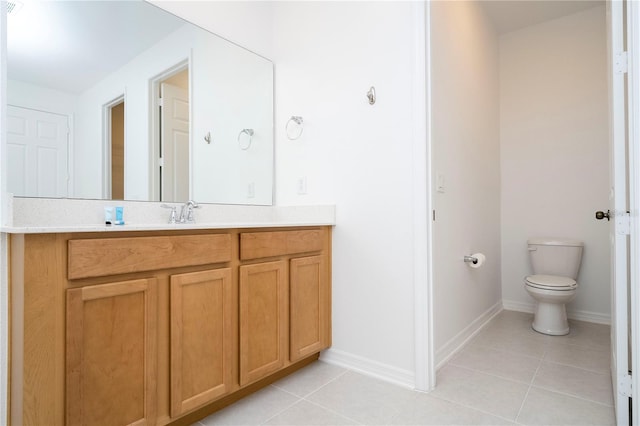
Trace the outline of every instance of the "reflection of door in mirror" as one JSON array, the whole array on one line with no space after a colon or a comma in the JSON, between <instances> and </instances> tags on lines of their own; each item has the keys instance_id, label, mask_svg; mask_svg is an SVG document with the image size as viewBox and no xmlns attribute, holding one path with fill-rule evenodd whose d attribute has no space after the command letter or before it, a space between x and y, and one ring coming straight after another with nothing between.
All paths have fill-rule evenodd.
<instances>
[{"instance_id":1,"label":"reflection of door in mirror","mask_svg":"<svg viewBox=\"0 0 640 426\"><path fill-rule=\"evenodd\" d=\"M189 183L190 158L189 133L189 110L188 69L183 70L160 83L160 139L159 143L160 149L160 187L161 201L178 202L184 202L190 198Z\"/></svg>"},{"instance_id":2,"label":"reflection of door in mirror","mask_svg":"<svg viewBox=\"0 0 640 426\"><path fill-rule=\"evenodd\" d=\"M124 101L111 107L111 133L111 141L110 145L111 157L111 199L124 200L124 142L125 138L124 131L124 114L125 106Z\"/></svg>"},{"instance_id":3,"label":"reflection of door in mirror","mask_svg":"<svg viewBox=\"0 0 640 426\"><path fill-rule=\"evenodd\" d=\"M48 197L67 197L68 169L68 144L69 130L68 117L64 115L9 105L7 111L7 132L8 176L7 191L17 196Z\"/></svg>"}]
</instances>

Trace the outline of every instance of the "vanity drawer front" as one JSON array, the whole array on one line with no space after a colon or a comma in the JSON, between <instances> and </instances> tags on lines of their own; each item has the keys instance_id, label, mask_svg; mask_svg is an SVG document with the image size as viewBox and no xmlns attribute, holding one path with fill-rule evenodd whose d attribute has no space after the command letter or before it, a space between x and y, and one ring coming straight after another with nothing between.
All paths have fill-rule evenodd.
<instances>
[{"instance_id":1,"label":"vanity drawer front","mask_svg":"<svg viewBox=\"0 0 640 426\"><path fill-rule=\"evenodd\" d=\"M68 240L68 279L77 279L188 266L227 262L231 261L231 236L227 234L217 234L213 235L195 235L94 239Z\"/></svg>"},{"instance_id":2,"label":"vanity drawer front","mask_svg":"<svg viewBox=\"0 0 640 426\"><path fill-rule=\"evenodd\" d=\"M283 231L242 233L240 237L240 256L241 260L253 259L286 255L300 253L320 251L323 249L323 240L324 234L322 230L318 229L311 230Z\"/></svg>"}]
</instances>

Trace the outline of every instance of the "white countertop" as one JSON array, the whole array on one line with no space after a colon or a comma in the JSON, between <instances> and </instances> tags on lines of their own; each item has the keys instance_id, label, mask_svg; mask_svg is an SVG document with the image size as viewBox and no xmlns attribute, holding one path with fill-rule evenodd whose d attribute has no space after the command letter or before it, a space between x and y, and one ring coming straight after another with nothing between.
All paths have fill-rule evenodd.
<instances>
[{"instance_id":1,"label":"white countertop","mask_svg":"<svg viewBox=\"0 0 640 426\"><path fill-rule=\"evenodd\" d=\"M188 224L168 224L169 210L160 207L161 203L121 201L30 198L14 198L11 202L10 211L14 214L5 226L0 227L0 232L25 234L30 233L112 232L141 231L171 231L197 229L212 229L317 226L335 226L335 205L312 206L253 206L200 204L201 208L195 210L196 223ZM124 206L124 217L125 225L104 225L104 210L106 206ZM179 207L181 203L168 203Z\"/></svg>"}]
</instances>

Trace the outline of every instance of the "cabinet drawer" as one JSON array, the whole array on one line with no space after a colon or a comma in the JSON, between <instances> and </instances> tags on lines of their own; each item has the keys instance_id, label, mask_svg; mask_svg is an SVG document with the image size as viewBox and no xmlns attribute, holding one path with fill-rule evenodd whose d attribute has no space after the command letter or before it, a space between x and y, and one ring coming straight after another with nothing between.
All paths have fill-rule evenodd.
<instances>
[{"instance_id":1,"label":"cabinet drawer","mask_svg":"<svg viewBox=\"0 0 640 426\"><path fill-rule=\"evenodd\" d=\"M241 260L253 259L309 252L320 251L323 247L323 232L319 229L312 230L286 231L242 233L240 239L240 256Z\"/></svg>"},{"instance_id":2,"label":"cabinet drawer","mask_svg":"<svg viewBox=\"0 0 640 426\"><path fill-rule=\"evenodd\" d=\"M195 235L94 239L68 240L68 279L77 279L188 266L225 262L231 261L231 237L227 234L217 234L213 235Z\"/></svg>"}]
</instances>

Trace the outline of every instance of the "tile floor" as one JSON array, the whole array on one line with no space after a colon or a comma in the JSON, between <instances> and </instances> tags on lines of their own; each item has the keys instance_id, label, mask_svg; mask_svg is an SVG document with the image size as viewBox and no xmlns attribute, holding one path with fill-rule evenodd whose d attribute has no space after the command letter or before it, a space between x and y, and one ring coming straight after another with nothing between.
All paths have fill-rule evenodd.
<instances>
[{"instance_id":1,"label":"tile floor","mask_svg":"<svg viewBox=\"0 0 640 426\"><path fill-rule=\"evenodd\" d=\"M609 367L610 353L609 326L572 321L570 334L566 336L547 336L537 333L530 328L532 315L504 310L461 351L437 372L437 389L427 394L416 392L365 376L349 370L321 362L317 362L198 422L195 426L230 425L468 425L491 424L551 425L606 425L615 424Z\"/></svg>"}]
</instances>

